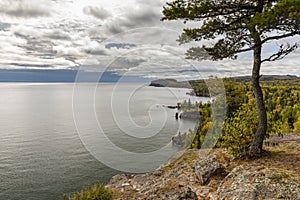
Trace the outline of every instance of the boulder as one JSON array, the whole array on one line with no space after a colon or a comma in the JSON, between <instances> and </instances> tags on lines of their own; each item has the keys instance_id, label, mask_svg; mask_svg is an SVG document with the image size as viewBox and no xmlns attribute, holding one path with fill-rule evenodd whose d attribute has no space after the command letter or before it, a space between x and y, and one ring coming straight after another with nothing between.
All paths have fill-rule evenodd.
<instances>
[{"instance_id":1,"label":"boulder","mask_svg":"<svg viewBox=\"0 0 300 200\"><path fill-rule=\"evenodd\" d=\"M223 167L220 163L215 161L216 157L215 155L210 155L208 156L203 158L199 158L195 163L195 172L199 180L202 185L206 184L210 177L214 176L213 175L226 173Z\"/></svg>"}]
</instances>

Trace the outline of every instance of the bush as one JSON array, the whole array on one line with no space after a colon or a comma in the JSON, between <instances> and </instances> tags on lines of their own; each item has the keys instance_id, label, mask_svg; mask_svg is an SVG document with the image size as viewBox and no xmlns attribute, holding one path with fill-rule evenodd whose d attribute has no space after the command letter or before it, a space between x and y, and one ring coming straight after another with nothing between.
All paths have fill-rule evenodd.
<instances>
[{"instance_id":1,"label":"bush","mask_svg":"<svg viewBox=\"0 0 300 200\"><path fill-rule=\"evenodd\" d=\"M65 195L64 196L64 200L109 200L113 199L113 192L105 188L106 187L102 184L98 184L98 183L92 188L90 185L88 188L82 187L84 188L80 191L82 192L76 192L73 197L72 197Z\"/></svg>"},{"instance_id":2,"label":"bush","mask_svg":"<svg viewBox=\"0 0 300 200\"><path fill-rule=\"evenodd\" d=\"M300 113L299 111L299 116L295 122L294 125L294 131L293 129L294 133L300 133Z\"/></svg>"},{"instance_id":3,"label":"bush","mask_svg":"<svg viewBox=\"0 0 300 200\"><path fill-rule=\"evenodd\" d=\"M232 117L227 118L225 124L224 129L224 133L220 139L219 146L224 148L228 148L232 154L237 155L242 155L248 152L249 149L258 125L257 112L255 108L255 100L252 96L247 104L243 104L237 111L233 113Z\"/></svg>"}]
</instances>

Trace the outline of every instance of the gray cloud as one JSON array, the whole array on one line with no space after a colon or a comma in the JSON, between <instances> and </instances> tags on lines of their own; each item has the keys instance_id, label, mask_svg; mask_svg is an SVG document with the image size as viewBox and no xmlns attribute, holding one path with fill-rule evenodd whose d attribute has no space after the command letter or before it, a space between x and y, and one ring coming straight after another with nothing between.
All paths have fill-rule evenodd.
<instances>
[{"instance_id":1,"label":"gray cloud","mask_svg":"<svg viewBox=\"0 0 300 200\"><path fill-rule=\"evenodd\" d=\"M12 1L8 0L3 0L0 4L0 14L3 14L15 17L31 18L38 17L42 17L49 16L52 14L50 13L51 9L47 6L49 6L49 2L43 1L44 0L40 1L32 0L34 1L24 0L16 0Z\"/></svg>"},{"instance_id":2,"label":"gray cloud","mask_svg":"<svg viewBox=\"0 0 300 200\"><path fill-rule=\"evenodd\" d=\"M104 69L109 65L109 70L115 73L161 78L166 77L178 78L183 77L197 78L199 74L205 76L213 75L222 76L245 75L251 73L252 61L252 56L247 54L241 55L236 61L226 60L218 62L199 62L185 61L184 54L189 47L202 45L202 41L179 46L176 40L185 26L190 27L195 25L188 24L184 25L180 22L161 22L161 11L165 1L157 0L137 0L118 4L118 8L90 6L86 3L76 1L67 3L63 0L0 0L0 16L4 18L0 24L0 55L0 68L46 68L59 69L72 68L84 64L95 65ZM284 73L299 74L299 49L280 62L264 63L262 70L262 74L275 73ZM52 17L42 20L36 17L50 16ZM269 49L271 53L274 49L273 42ZM38 19L23 20L30 17ZM300 41L298 36L294 41Z\"/></svg>"},{"instance_id":3,"label":"gray cloud","mask_svg":"<svg viewBox=\"0 0 300 200\"><path fill-rule=\"evenodd\" d=\"M129 29L138 28L142 27L157 26L161 24L160 19L162 17L161 10L161 2L155 1L150 4L146 2L142 1L138 1L136 7L131 7L127 8L125 12L121 15L116 16L114 19L107 21L105 25L104 26L108 31L108 32L112 34L116 34L125 31Z\"/></svg>"},{"instance_id":4,"label":"gray cloud","mask_svg":"<svg viewBox=\"0 0 300 200\"><path fill-rule=\"evenodd\" d=\"M163 7L165 3L164 1L154 0L151 1L147 0L136 0L136 3L141 5L155 7L161 8Z\"/></svg>"},{"instance_id":5,"label":"gray cloud","mask_svg":"<svg viewBox=\"0 0 300 200\"><path fill-rule=\"evenodd\" d=\"M10 26L11 28L11 24L7 23L0 22L0 30L7 30Z\"/></svg>"},{"instance_id":6,"label":"gray cloud","mask_svg":"<svg viewBox=\"0 0 300 200\"><path fill-rule=\"evenodd\" d=\"M24 49L24 52L28 55L45 57L46 58L54 58L56 52L52 50L53 42L49 37L44 37L42 32L40 31L36 31L33 29L23 29L23 26L19 28L15 29L13 33L18 38L24 39L25 43L23 44L19 44L18 47ZM37 34L36 35L32 34L32 32Z\"/></svg>"},{"instance_id":7,"label":"gray cloud","mask_svg":"<svg viewBox=\"0 0 300 200\"><path fill-rule=\"evenodd\" d=\"M109 43L104 46L108 49L110 49L114 47L118 49L129 49L133 47L135 47L138 45L127 43Z\"/></svg>"},{"instance_id":8,"label":"gray cloud","mask_svg":"<svg viewBox=\"0 0 300 200\"><path fill-rule=\"evenodd\" d=\"M107 51L106 51L103 49L87 49L86 48L85 53L92 55L107 55Z\"/></svg>"},{"instance_id":9,"label":"gray cloud","mask_svg":"<svg viewBox=\"0 0 300 200\"><path fill-rule=\"evenodd\" d=\"M125 71L131 70L143 63L148 61L142 58L132 58L124 57L120 57L116 59L109 65L108 70L123 73Z\"/></svg>"},{"instance_id":10,"label":"gray cloud","mask_svg":"<svg viewBox=\"0 0 300 200\"><path fill-rule=\"evenodd\" d=\"M51 0L54 2L61 2L65 3L66 2L73 3L75 1L71 0Z\"/></svg>"},{"instance_id":11,"label":"gray cloud","mask_svg":"<svg viewBox=\"0 0 300 200\"><path fill-rule=\"evenodd\" d=\"M129 28L144 26L150 26L159 22L160 17L160 13L155 9L150 7L146 7L135 10L135 12L128 12L128 13L125 19L122 23L122 26Z\"/></svg>"},{"instance_id":12,"label":"gray cloud","mask_svg":"<svg viewBox=\"0 0 300 200\"><path fill-rule=\"evenodd\" d=\"M113 21L111 22L110 22L106 24L105 25L105 30L108 34L112 34L112 35L120 33L124 31L122 27L118 24L117 24L118 22Z\"/></svg>"},{"instance_id":13,"label":"gray cloud","mask_svg":"<svg viewBox=\"0 0 300 200\"><path fill-rule=\"evenodd\" d=\"M88 15L90 15L94 17L102 20L106 19L111 16L111 13L105 9L101 7L99 7L87 6L83 8L83 12Z\"/></svg>"},{"instance_id":14,"label":"gray cloud","mask_svg":"<svg viewBox=\"0 0 300 200\"><path fill-rule=\"evenodd\" d=\"M54 31L47 33L44 35L45 37L50 39L57 40L70 40L71 38L68 33L64 32L60 30L54 30Z\"/></svg>"}]
</instances>

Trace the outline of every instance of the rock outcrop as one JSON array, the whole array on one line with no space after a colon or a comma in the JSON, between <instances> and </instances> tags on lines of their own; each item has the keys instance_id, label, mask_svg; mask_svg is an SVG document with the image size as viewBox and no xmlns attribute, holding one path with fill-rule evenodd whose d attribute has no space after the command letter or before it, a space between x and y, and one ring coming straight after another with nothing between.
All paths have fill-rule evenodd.
<instances>
[{"instance_id":1,"label":"rock outcrop","mask_svg":"<svg viewBox=\"0 0 300 200\"><path fill-rule=\"evenodd\" d=\"M150 200L163 199L170 200L168 199L197 200L199 195L206 191L206 193L210 191L208 187L203 187L199 181L195 172L194 159L189 159L189 157L197 157L197 151L193 150L188 150L187 152L179 154L179 158L175 159L159 169L151 173L134 175L117 175L112 178L108 184L107 187L121 194L120 199L145 199Z\"/></svg>"},{"instance_id":2,"label":"rock outcrop","mask_svg":"<svg viewBox=\"0 0 300 200\"><path fill-rule=\"evenodd\" d=\"M206 184L210 177L211 177L216 174L226 174L226 173L223 167L220 163L215 161L216 157L215 155L211 155L197 160L195 163L195 172L202 185Z\"/></svg>"},{"instance_id":3,"label":"rock outcrop","mask_svg":"<svg viewBox=\"0 0 300 200\"><path fill-rule=\"evenodd\" d=\"M186 111L180 114L180 118L185 119L194 119L198 120L200 119L200 115L199 111L192 111L186 112Z\"/></svg>"},{"instance_id":4,"label":"rock outcrop","mask_svg":"<svg viewBox=\"0 0 300 200\"><path fill-rule=\"evenodd\" d=\"M219 200L244 200L283 199L300 200L300 173L299 169L300 159L298 152L300 143L293 141L293 143L285 144L288 148L292 148L287 145L294 145L292 153L290 149L286 149L284 154L276 154L263 158L245 161L240 159L236 159L223 151L225 150L216 150L213 154L199 158L200 151L196 150L187 150L178 154L174 157L165 165L153 172L145 174L128 175L122 174L114 176L107 185L107 187L118 193L118 199L137 199L152 200L160 199L171 200L175 199L186 200L206 199ZM288 161L282 161L287 164L290 159L294 159L292 163L293 167L284 165L281 161L285 159ZM281 148L279 152L284 152Z\"/></svg>"},{"instance_id":5,"label":"rock outcrop","mask_svg":"<svg viewBox=\"0 0 300 200\"><path fill-rule=\"evenodd\" d=\"M293 178L284 172L280 172L276 169L260 167L251 167L242 165L233 169L224 179L220 184L215 195L214 194L212 199L221 200L240 200L247 199L251 200L266 199L289 199L300 200L300 187Z\"/></svg>"}]
</instances>

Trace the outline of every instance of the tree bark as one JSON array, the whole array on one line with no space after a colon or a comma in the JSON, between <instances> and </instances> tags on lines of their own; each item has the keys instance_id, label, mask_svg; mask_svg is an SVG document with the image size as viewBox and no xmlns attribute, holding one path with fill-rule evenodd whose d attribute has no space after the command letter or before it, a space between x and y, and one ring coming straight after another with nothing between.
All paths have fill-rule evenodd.
<instances>
[{"instance_id":1,"label":"tree bark","mask_svg":"<svg viewBox=\"0 0 300 200\"><path fill-rule=\"evenodd\" d=\"M261 60L261 52L262 46L260 42L260 39L258 39L257 44L254 48L254 60L252 74L252 86L254 93L256 101L256 107L258 114L259 123L258 124L258 128L256 132L249 151L250 156L254 156L262 153L263 142L265 135L267 131L267 115L263 97L262 89L261 89L259 81L260 76Z\"/></svg>"}]
</instances>

